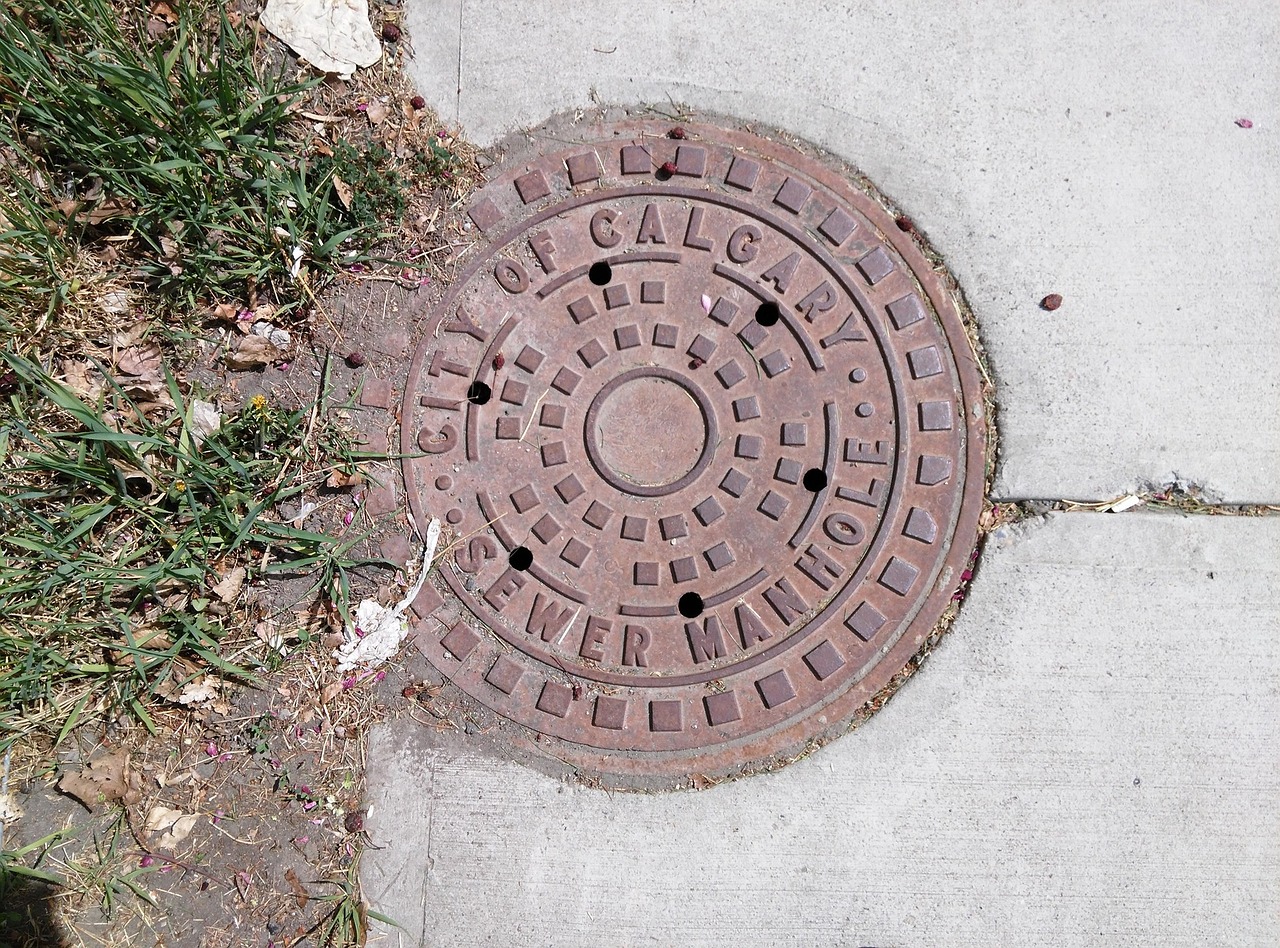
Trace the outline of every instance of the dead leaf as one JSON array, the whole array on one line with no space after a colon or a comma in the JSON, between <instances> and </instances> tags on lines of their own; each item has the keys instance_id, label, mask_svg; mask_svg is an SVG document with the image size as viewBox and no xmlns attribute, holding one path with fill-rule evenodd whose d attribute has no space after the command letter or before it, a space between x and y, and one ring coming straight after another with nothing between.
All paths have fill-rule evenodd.
<instances>
[{"instance_id":1,"label":"dead leaf","mask_svg":"<svg viewBox=\"0 0 1280 948\"><path fill-rule=\"evenodd\" d=\"M309 894L305 887L302 885L298 876L294 869L291 867L285 871L285 877L291 888L296 898L297 904L300 909L305 909L309 900Z\"/></svg>"},{"instance_id":2,"label":"dead leaf","mask_svg":"<svg viewBox=\"0 0 1280 948\"><path fill-rule=\"evenodd\" d=\"M165 34L169 28L169 24L162 18L153 16L147 19L146 30L148 37L154 40Z\"/></svg>"},{"instance_id":3,"label":"dead leaf","mask_svg":"<svg viewBox=\"0 0 1280 948\"><path fill-rule=\"evenodd\" d=\"M360 485L364 483L365 479L362 473L358 471L349 473L338 470L331 472L326 481L326 487L333 489L341 489Z\"/></svg>"},{"instance_id":4,"label":"dead leaf","mask_svg":"<svg viewBox=\"0 0 1280 948\"><path fill-rule=\"evenodd\" d=\"M108 198L86 209L86 202L74 200L66 200L55 203L54 207L66 217L70 218L74 216L81 223L96 225L111 219L134 214L134 205L130 201L119 198Z\"/></svg>"},{"instance_id":5,"label":"dead leaf","mask_svg":"<svg viewBox=\"0 0 1280 948\"><path fill-rule=\"evenodd\" d=\"M161 837L155 843L155 848L171 850L188 836L194 828L198 820L197 814L186 814L181 811L156 804L147 816L146 829L150 833L161 832Z\"/></svg>"},{"instance_id":6,"label":"dead leaf","mask_svg":"<svg viewBox=\"0 0 1280 948\"><path fill-rule=\"evenodd\" d=\"M233 370L245 370L271 364L284 358L285 353L265 337L250 334L240 339L239 345L235 351L226 353L224 358L227 366Z\"/></svg>"},{"instance_id":7,"label":"dead leaf","mask_svg":"<svg viewBox=\"0 0 1280 948\"><path fill-rule=\"evenodd\" d=\"M96 367L88 363L69 360L65 360L62 365L63 374L66 387L79 397L89 402L96 403L101 399L107 380Z\"/></svg>"},{"instance_id":8,"label":"dead leaf","mask_svg":"<svg viewBox=\"0 0 1280 948\"><path fill-rule=\"evenodd\" d=\"M220 581L212 587L212 592L224 602L230 603L237 598L243 586L247 573L245 567L235 567L222 577Z\"/></svg>"},{"instance_id":9,"label":"dead leaf","mask_svg":"<svg viewBox=\"0 0 1280 948\"><path fill-rule=\"evenodd\" d=\"M115 360L115 367L122 373L148 381L158 381L162 379L163 358L159 347L154 345L134 346L119 352Z\"/></svg>"},{"instance_id":10,"label":"dead leaf","mask_svg":"<svg viewBox=\"0 0 1280 948\"><path fill-rule=\"evenodd\" d=\"M353 193L351 186L344 181L339 176L335 174L332 179L333 185L336 193L340 201L345 209L350 210L352 205Z\"/></svg>"},{"instance_id":11,"label":"dead leaf","mask_svg":"<svg viewBox=\"0 0 1280 948\"><path fill-rule=\"evenodd\" d=\"M59 790L72 796L92 811L101 803L121 803L127 806L137 803L141 798L137 776L130 771L128 751L117 749L89 762L87 766L77 772L64 772L57 785Z\"/></svg>"},{"instance_id":12,"label":"dead leaf","mask_svg":"<svg viewBox=\"0 0 1280 948\"><path fill-rule=\"evenodd\" d=\"M151 5L151 14L156 17L160 18L171 24L176 24L177 20L177 16L171 6L163 0L159 0Z\"/></svg>"},{"instance_id":13,"label":"dead leaf","mask_svg":"<svg viewBox=\"0 0 1280 948\"><path fill-rule=\"evenodd\" d=\"M128 312L131 306L131 296L128 290L124 288L116 288L100 294L99 304L103 311L109 315L118 315Z\"/></svg>"},{"instance_id":14,"label":"dead leaf","mask_svg":"<svg viewBox=\"0 0 1280 948\"><path fill-rule=\"evenodd\" d=\"M216 305L212 308L211 314L212 318L226 322L236 322L238 317L239 308L233 303L224 302Z\"/></svg>"},{"instance_id":15,"label":"dead leaf","mask_svg":"<svg viewBox=\"0 0 1280 948\"><path fill-rule=\"evenodd\" d=\"M321 704L327 704L343 690L343 684L340 679L325 686L321 693Z\"/></svg>"},{"instance_id":16,"label":"dead leaf","mask_svg":"<svg viewBox=\"0 0 1280 948\"><path fill-rule=\"evenodd\" d=\"M140 344L144 338L149 327L149 323L145 321L139 321L124 331L114 332L111 337L111 346L116 349L123 349Z\"/></svg>"},{"instance_id":17,"label":"dead leaf","mask_svg":"<svg viewBox=\"0 0 1280 948\"><path fill-rule=\"evenodd\" d=\"M218 695L219 681L210 675L202 675L185 683L179 693L171 699L183 706L197 706L215 699Z\"/></svg>"},{"instance_id":18,"label":"dead leaf","mask_svg":"<svg viewBox=\"0 0 1280 948\"><path fill-rule=\"evenodd\" d=\"M286 651L284 638L277 630L276 624L270 620L261 620L254 627L255 636L267 646L279 652L283 655Z\"/></svg>"},{"instance_id":19,"label":"dead leaf","mask_svg":"<svg viewBox=\"0 0 1280 948\"><path fill-rule=\"evenodd\" d=\"M376 100L368 103L365 113L371 124L377 125L384 121L388 114L388 107L383 103Z\"/></svg>"}]
</instances>

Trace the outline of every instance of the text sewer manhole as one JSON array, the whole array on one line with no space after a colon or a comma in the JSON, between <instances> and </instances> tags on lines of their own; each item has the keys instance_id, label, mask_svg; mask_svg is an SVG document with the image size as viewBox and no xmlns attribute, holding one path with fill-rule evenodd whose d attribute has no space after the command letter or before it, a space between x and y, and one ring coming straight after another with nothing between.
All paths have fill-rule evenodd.
<instances>
[{"instance_id":1,"label":"text sewer manhole","mask_svg":"<svg viewBox=\"0 0 1280 948\"><path fill-rule=\"evenodd\" d=\"M590 774L663 779L744 769L835 731L905 666L948 604L974 546L983 488L985 425L975 363L957 308L927 258L874 199L819 161L748 133L688 125L672 139L670 123L596 125L583 143L555 146L499 175L477 195L469 216L487 243L421 330L402 409L403 471L416 523L441 518L456 541L438 572L438 591L419 598L416 644L439 671L489 709L523 727L526 741Z\"/></svg>"}]
</instances>

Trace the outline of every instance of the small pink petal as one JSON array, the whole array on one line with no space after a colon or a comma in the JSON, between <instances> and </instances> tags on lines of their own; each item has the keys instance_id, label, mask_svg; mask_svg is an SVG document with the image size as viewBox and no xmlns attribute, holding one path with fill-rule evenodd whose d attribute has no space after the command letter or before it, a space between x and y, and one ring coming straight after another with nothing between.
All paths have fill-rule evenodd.
<instances>
[{"instance_id":1,"label":"small pink petal","mask_svg":"<svg viewBox=\"0 0 1280 948\"><path fill-rule=\"evenodd\" d=\"M709 314L713 306L713 303L709 295L703 294L701 297L701 303L705 312Z\"/></svg>"},{"instance_id":2,"label":"small pink petal","mask_svg":"<svg viewBox=\"0 0 1280 948\"><path fill-rule=\"evenodd\" d=\"M219 750L216 743L210 742L205 749L207 756L212 757L217 757L219 753Z\"/></svg>"},{"instance_id":3,"label":"small pink petal","mask_svg":"<svg viewBox=\"0 0 1280 948\"><path fill-rule=\"evenodd\" d=\"M302 835L295 840L300 845L306 845L309 841L309 835Z\"/></svg>"},{"instance_id":4,"label":"small pink petal","mask_svg":"<svg viewBox=\"0 0 1280 948\"><path fill-rule=\"evenodd\" d=\"M354 512L349 511L344 514L343 518L343 522L344 526L349 526L353 522L354 518Z\"/></svg>"},{"instance_id":5,"label":"small pink petal","mask_svg":"<svg viewBox=\"0 0 1280 948\"><path fill-rule=\"evenodd\" d=\"M379 671L375 676L375 681L380 682L385 680L386 675L386 671Z\"/></svg>"},{"instance_id":6,"label":"small pink petal","mask_svg":"<svg viewBox=\"0 0 1280 948\"><path fill-rule=\"evenodd\" d=\"M304 811L309 811L315 808L317 804L315 801L310 801L305 803L303 807Z\"/></svg>"},{"instance_id":7,"label":"small pink petal","mask_svg":"<svg viewBox=\"0 0 1280 948\"><path fill-rule=\"evenodd\" d=\"M290 363L286 362L283 362L278 365L278 369L281 371L287 371L290 367Z\"/></svg>"},{"instance_id":8,"label":"small pink petal","mask_svg":"<svg viewBox=\"0 0 1280 948\"><path fill-rule=\"evenodd\" d=\"M154 862L154 858L150 855L144 855L140 860L139 865L143 868L150 867Z\"/></svg>"},{"instance_id":9,"label":"small pink petal","mask_svg":"<svg viewBox=\"0 0 1280 948\"><path fill-rule=\"evenodd\" d=\"M1247 118L1240 118L1234 121L1238 127L1245 129L1249 129L1253 127L1253 122Z\"/></svg>"}]
</instances>

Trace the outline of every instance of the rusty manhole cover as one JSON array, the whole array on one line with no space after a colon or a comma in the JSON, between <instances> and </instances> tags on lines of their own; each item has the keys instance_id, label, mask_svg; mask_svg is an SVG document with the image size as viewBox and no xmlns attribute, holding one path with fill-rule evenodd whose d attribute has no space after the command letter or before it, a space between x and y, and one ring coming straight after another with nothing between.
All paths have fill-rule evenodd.
<instances>
[{"instance_id":1,"label":"rusty manhole cover","mask_svg":"<svg viewBox=\"0 0 1280 948\"><path fill-rule=\"evenodd\" d=\"M459 540L440 571L448 590L427 595L416 643L435 667L485 706L530 730L529 741L589 772L632 779L733 771L835 730L904 667L948 603L974 544L982 495L985 425L974 360L957 310L925 256L875 200L819 162L751 134L691 125L674 141L664 123L593 126L594 137L511 168L484 188L468 213L488 243L425 325L409 371L402 417L404 471L415 520L441 517Z\"/></svg>"}]
</instances>

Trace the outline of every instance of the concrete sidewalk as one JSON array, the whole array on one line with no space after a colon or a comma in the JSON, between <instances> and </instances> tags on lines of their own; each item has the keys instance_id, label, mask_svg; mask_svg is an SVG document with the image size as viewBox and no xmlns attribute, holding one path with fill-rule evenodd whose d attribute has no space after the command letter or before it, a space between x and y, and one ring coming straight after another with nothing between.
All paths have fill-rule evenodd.
<instances>
[{"instance_id":1,"label":"concrete sidewalk","mask_svg":"<svg viewBox=\"0 0 1280 948\"><path fill-rule=\"evenodd\" d=\"M1280 242L1274 238L1280 214L1280 40L1273 6L1259 1L1186 6L1149 0L1108 9L1085 3L894 2L848 5L761 2L541 4L410 0L405 6L415 54L409 69L426 100L484 145L558 112L604 103L677 102L779 127L821 145L863 170L916 221L959 279L980 320L999 388L1002 462L995 494L1004 498L1107 499L1144 483L1184 478L1230 503L1280 499ZM1052 291L1067 300L1053 315L1036 307ZM1244 115L1256 124L1246 131L1233 123Z\"/></svg>"},{"instance_id":2,"label":"concrete sidewalk","mask_svg":"<svg viewBox=\"0 0 1280 948\"><path fill-rule=\"evenodd\" d=\"M695 793L613 795L563 783L402 721L378 730L369 749L370 850L361 864L366 895L405 926L375 945L1275 945L1280 937L1280 519L1140 513L1061 514L1007 528L991 538L960 620L920 672L863 728L784 770ZM1193 482L1224 503L1280 503L1280 244L1273 233L1280 216L1280 32L1269 4L881 3L855 5L734 3L549 5L408 0L418 90L443 114L484 145L568 109L592 121L595 102L690 106L786 129L860 167L913 218L961 281L981 325L998 388L1001 459L997 499L1108 499L1148 483ZM1054 313L1036 307L1052 291L1067 301Z\"/></svg>"},{"instance_id":3,"label":"concrete sidewalk","mask_svg":"<svg viewBox=\"0 0 1280 948\"><path fill-rule=\"evenodd\" d=\"M652 795L612 794L562 783L516 764L483 757L464 741L440 743L408 719L379 731L370 748L368 832L375 847L364 856L365 895L406 929L374 944L439 945L1274 945L1280 901L1280 614L1280 520L1144 514L1067 514L1010 527L993 536L962 617L921 671L864 727L781 771L702 791Z\"/></svg>"}]
</instances>

